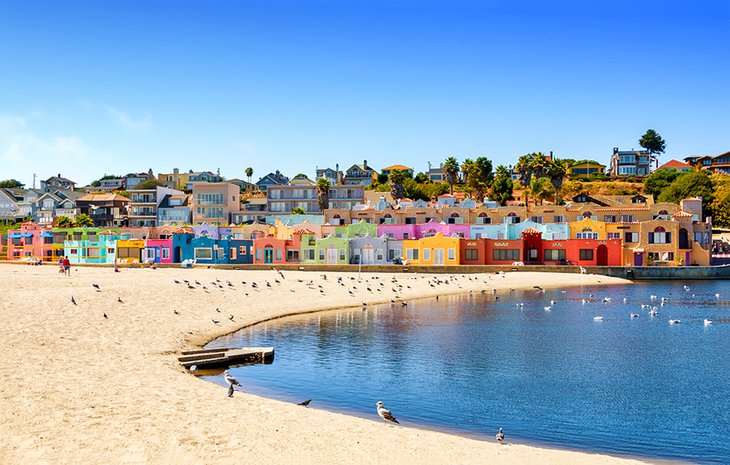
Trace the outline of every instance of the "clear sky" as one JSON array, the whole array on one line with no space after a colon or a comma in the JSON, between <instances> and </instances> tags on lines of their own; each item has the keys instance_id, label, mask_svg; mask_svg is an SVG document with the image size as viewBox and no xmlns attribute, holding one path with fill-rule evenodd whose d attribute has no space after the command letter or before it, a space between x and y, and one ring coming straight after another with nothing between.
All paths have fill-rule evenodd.
<instances>
[{"instance_id":1,"label":"clear sky","mask_svg":"<svg viewBox=\"0 0 730 465\"><path fill-rule=\"evenodd\" d=\"M497 164L512 164L520 154L543 150L564 158L593 158L607 164L613 147L638 148L638 138L651 127L668 141L664 160L698 154L715 155L730 150L730 2L717 0L465 1L392 0L202 1L73 1L0 0L0 179L15 178L29 185L35 172L41 180L59 173L83 184L107 174L147 171L218 170L228 178L245 178L244 168L254 167L254 180L277 168L290 177L302 171L313 178L315 166L347 168L366 159L374 169L401 163L422 171L452 155L461 160L485 155Z\"/></svg>"}]
</instances>

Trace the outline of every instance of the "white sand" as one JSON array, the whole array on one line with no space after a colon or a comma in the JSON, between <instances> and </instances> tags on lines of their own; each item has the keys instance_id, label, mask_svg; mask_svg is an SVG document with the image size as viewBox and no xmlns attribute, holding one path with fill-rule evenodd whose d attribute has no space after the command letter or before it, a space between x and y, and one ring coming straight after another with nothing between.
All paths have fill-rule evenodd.
<instances>
[{"instance_id":1,"label":"white sand","mask_svg":"<svg viewBox=\"0 0 730 465\"><path fill-rule=\"evenodd\" d=\"M107 268L75 268L70 279L59 275L55 266L0 265L0 275L3 285L0 300L0 464L340 464L351 463L448 464L612 464L641 462L621 458L519 445L499 446L491 441L483 441L407 427L385 427L374 413L371 421L240 393L228 399L225 388L190 376L176 361L177 351L189 349L247 324L280 315L376 301L369 292L350 297L345 287L336 285L336 273L328 273L326 282L318 272L287 272L281 285L274 284L274 271L226 271L206 269L124 270L118 274ZM489 288L549 286L623 282L618 279L590 275L520 272L501 277L491 275ZM479 282L463 279L434 291L423 278L406 281L413 289L404 289L403 298L481 290L488 275L480 275ZM210 289L210 293L174 284L172 279L209 282L216 278L236 283L235 290ZM325 287L326 297L310 289L296 279L311 280ZM260 291L244 290L241 280L260 282ZM91 284L98 283L103 291L97 293ZM221 319L220 327L212 323L211 318ZM397 274L401 281L414 275ZM217 306L223 310L223 317L214 311ZM262 285L267 278L274 287ZM235 323L225 317L234 314ZM70 302L73 295L79 306Z\"/></svg>"}]
</instances>

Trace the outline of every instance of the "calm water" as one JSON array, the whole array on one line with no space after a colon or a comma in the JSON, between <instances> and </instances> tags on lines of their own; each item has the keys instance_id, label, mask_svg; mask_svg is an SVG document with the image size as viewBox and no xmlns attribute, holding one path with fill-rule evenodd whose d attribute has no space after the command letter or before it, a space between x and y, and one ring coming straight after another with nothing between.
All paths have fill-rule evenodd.
<instances>
[{"instance_id":1,"label":"calm water","mask_svg":"<svg viewBox=\"0 0 730 465\"><path fill-rule=\"evenodd\" d=\"M708 463L730 463L730 292L724 282L690 282L691 291L685 291L682 283L658 283L545 291L503 292L497 302L492 295L477 294L411 302L407 307L385 306L296 317L254 327L212 342L209 346L276 346L276 358L274 364L233 368L232 372L250 392L291 401L313 398L312 407L349 412L377 420L374 403L381 399L404 424L415 424L480 436L491 441L498 427L503 426L509 442L537 443L595 451ZM640 304L651 304L650 295L669 298L663 307L657 299L658 315L652 318ZM704 327L704 318L716 320L712 326ZM669 325L668 319L681 319L681 324ZM609 303L599 302L605 295L614 299ZM596 301L581 303L592 294ZM222 376L210 380L223 384ZM544 310L555 299L551 312ZM631 319L632 311L641 316ZM604 321L593 321L600 314Z\"/></svg>"}]
</instances>

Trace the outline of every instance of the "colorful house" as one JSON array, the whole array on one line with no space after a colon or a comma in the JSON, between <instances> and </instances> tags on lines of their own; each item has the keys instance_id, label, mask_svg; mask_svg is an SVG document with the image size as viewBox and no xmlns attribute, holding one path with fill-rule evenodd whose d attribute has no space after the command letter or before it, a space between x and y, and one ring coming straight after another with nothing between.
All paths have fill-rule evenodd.
<instances>
[{"instance_id":1,"label":"colorful house","mask_svg":"<svg viewBox=\"0 0 730 465\"><path fill-rule=\"evenodd\" d=\"M319 239L315 238L313 234L301 234L300 250L301 250L300 258L302 263L331 264L349 264L349 240L345 237L339 237L332 235Z\"/></svg>"},{"instance_id":2,"label":"colorful house","mask_svg":"<svg viewBox=\"0 0 730 465\"><path fill-rule=\"evenodd\" d=\"M166 264L173 263L172 248L172 237L165 239L145 239L145 246L142 255L142 259L144 263L161 263Z\"/></svg>"},{"instance_id":3,"label":"colorful house","mask_svg":"<svg viewBox=\"0 0 730 465\"><path fill-rule=\"evenodd\" d=\"M469 237L470 231L470 225L466 224L443 223L443 222L430 221L423 224L416 224L416 237L419 238L431 237L439 234L445 237Z\"/></svg>"},{"instance_id":4,"label":"colorful house","mask_svg":"<svg viewBox=\"0 0 730 465\"><path fill-rule=\"evenodd\" d=\"M72 264L111 264L115 263L117 250L116 250L118 241L127 238L112 231L104 231L95 236L91 236L96 240L87 239L64 241L64 248L65 254Z\"/></svg>"},{"instance_id":5,"label":"colorful house","mask_svg":"<svg viewBox=\"0 0 730 465\"><path fill-rule=\"evenodd\" d=\"M408 239L414 239L418 238L417 235L416 224L392 224L384 223L377 226L378 236L385 236L391 239L401 240Z\"/></svg>"},{"instance_id":6,"label":"colorful house","mask_svg":"<svg viewBox=\"0 0 730 465\"><path fill-rule=\"evenodd\" d=\"M21 223L20 229L8 231L7 240L7 260L21 260L40 259L43 261L54 261L53 246L53 234L50 230L32 222Z\"/></svg>"},{"instance_id":7,"label":"colorful house","mask_svg":"<svg viewBox=\"0 0 730 465\"><path fill-rule=\"evenodd\" d=\"M460 258L459 252L460 248L460 237L445 237L438 232L433 236L425 237L420 239L408 240L403 240L403 247L407 264L420 265L458 265Z\"/></svg>"},{"instance_id":8,"label":"colorful house","mask_svg":"<svg viewBox=\"0 0 730 465\"><path fill-rule=\"evenodd\" d=\"M283 239L272 236L257 238L252 241L254 251L253 264L274 264L299 263L301 250L300 242L303 231L301 230L292 235L291 239Z\"/></svg>"},{"instance_id":9,"label":"colorful house","mask_svg":"<svg viewBox=\"0 0 730 465\"><path fill-rule=\"evenodd\" d=\"M120 264L134 264L142 262L142 252L145 246L145 241L141 239L121 239L116 242L116 262Z\"/></svg>"},{"instance_id":10,"label":"colorful house","mask_svg":"<svg viewBox=\"0 0 730 465\"><path fill-rule=\"evenodd\" d=\"M391 255L388 247L391 242L400 242L398 241L390 241L385 237L379 237L365 236L363 237L356 237L349 240L350 264L356 264L371 265L375 264L380 265L387 264L392 261L394 257L401 257L402 249L400 248L395 249Z\"/></svg>"}]
</instances>

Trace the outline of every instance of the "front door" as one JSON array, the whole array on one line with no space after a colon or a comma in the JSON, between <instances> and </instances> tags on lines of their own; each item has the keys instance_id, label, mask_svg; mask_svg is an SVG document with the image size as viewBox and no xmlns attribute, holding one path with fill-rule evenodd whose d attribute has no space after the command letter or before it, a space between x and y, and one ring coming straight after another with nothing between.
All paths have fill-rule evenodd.
<instances>
[{"instance_id":1,"label":"front door","mask_svg":"<svg viewBox=\"0 0 730 465\"><path fill-rule=\"evenodd\" d=\"M443 265L444 263L444 249L442 248L435 248L434 251L434 265Z\"/></svg>"},{"instance_id":2,"label":"front door","mask_svg":"<svg viewBox=\"0 0 730 465\"><path fill-rule=\"evenodd\" d=\"M327 256L326 263L329 264L337 264L338 262L338 250L335 248L328 248L327 251Z\"/></svg>"},{"instance_id":3,"label":"front door","mask_svg":"<svg viewBox=\"0 0 730 465\"><path fill-rule=\"evenodd\" d=\"M374 249L371 247L366 247L362 249L361 262L363 264L373 264L374 262Z\"/></svg>"},{"instance_id":4,"label":"front door","mask_svg":"<svg viewBox=\"0 0 730 465\"><path fill-rule=\"evenodd\" d=\"M643 266L643 253L635 252L634 255L634 266Z\"/></svg>"},{"instance_id":5,"label":"front door","mask_svg":"<svg viewBox=\"0 0 730 465\"><path fill-rule=\"evenodd\" d=\"M599 266L607 266L608 264L608 253L607 246L605 245L600 245L597 247L596 258L597 256L596 264Z\"/></svg>"},{"instance_id":6,"label":"front door","mask_svg":"<svg viewBox=\"0 0 730 465\"><path fill-rule=\"evenodd\" d=\"M264 250L264 263L267 264L272 264L273 262L273 248L267 246Z\"/></svg>"}]
</instances>

